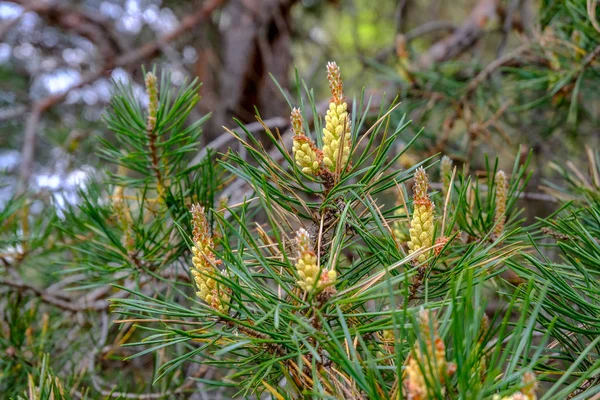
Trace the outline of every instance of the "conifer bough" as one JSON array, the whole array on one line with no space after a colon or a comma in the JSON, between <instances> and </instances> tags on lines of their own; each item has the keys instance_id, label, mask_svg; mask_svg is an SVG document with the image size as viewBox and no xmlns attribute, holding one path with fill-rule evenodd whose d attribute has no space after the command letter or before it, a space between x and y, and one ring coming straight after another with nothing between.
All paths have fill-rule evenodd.
<instances>
[{"instance_id":1,"label":"conifer bough","mask_svg":"<svg viewBox=\"0 0 600 400\"><path fill-rule=\"evenodd\" d=\"M412 214L403 195L392 220L377 196L412 178L410 171L397 170L387 173L398 162L390 153L403 128L380 117L381 129L373 129L373 138L357 149L351 179L332 179L336 186L327 187L327 180L348 173L340 163L350 164L350 130L329 129L332 125L349 127L338 68L329 64L333 108L328 111L326 131L341 137L326 142L322 152L309 136L313 134L301 118L306 110L292 109L291 119L294 136L292 165L304 173L288 174L260 142L242 141L254 158L253 162L232 152L218 164L250 185L259 201L219 206L228 212L207 214L219 220L219 240L216 246L205 209L195 204L191 209L193 232L192 278L203 309L182 304L182 292L166 283L159 289L133 290L141 299L115 298L116 312L159 325L134 346L151 345L140 356L161 350L160 377L176 373L184 380L183 362L194 362L228 371L218 375L219 382L227 381L229 398L246 397L301 398L394 399L475 398L505 400L535 400L535 377L522 378L527 371L545 370L545 354L530 347L538 311L547 304L537 285L522 287L506 309L513 310L525 303L521 319L503 318L504 310L495 312L493 330L485 325L487 282L502 278L489 272L500 263L511 266L511 257L528 246L488 242L491 219L507 213L501 192L481 193L472 181L459 172L452 184L458 195L445 197L444 207L456 213L442 232L469 231L468 243L438 235L436 252L446 243L447 250L427 264L435 237L435 209L425 168L415 170ZM117 109L134 112L139 151L138 172L147 174L143 187L157 182L152 169L148 168L148 125L156 114L157 154L168 194L175 197L168 210L175 223L187 221L189 203L215 204L221 185L209 186L219 170L209 169L190 176L182 163L171 167L172 151L167 143L175 137L186 138L183 147L195 148L185 125L169 134L169 88L159 90L158 113L128 106ZM596 366L570 375L568 385L553 383L555 398L566 398L576 385L585 385L599 365L582 345L578 352ZM165 269L153 269L166 275L185 250L183 240L171 245L172 229L159 238ZM153 242L158 228L164 229L166 213L151 214L157 228L135 231L133 250L155 259L155 254L141 245ZM117 230L131 225L124 203L113 204ZM339 145L334 171L323 159L335 144ZM129 117L109 120L121 132L129 130ZM516 192L525 173L525 165L512 172ZM324 188L303 184L308 175L322 179ZM506 356L494 356L490 340L501 343ZM451 165L446 158L442 163L442 178L451 178ZM398 240L403 232L411 257L399 249ZM521 242L525 235L514 229L506 235ZM269 221L253 231L255 215ZM407 259L420 264L412 284L408 281L415 274ZM113 248L108 238L94 249ZM530 268L515 267L523 276L531 276ZM120 160L120 149L111 149L112 158ZM451 194L450 181L445 181L445 192ZM390 222L399 222L393 226L395 237L389 233ZM344 143L349 157L342 161ZM273 145L279 139L268 132ZM173 248L180 252L168 259ZM415 296L422 284L423 296ZM433 316L440 316L440 329ZM572 238L576 232L562 232ZM122 199L122 190L114 195ZM307 93L314 109L314 99Z\"/></svg>"}]
</instances>

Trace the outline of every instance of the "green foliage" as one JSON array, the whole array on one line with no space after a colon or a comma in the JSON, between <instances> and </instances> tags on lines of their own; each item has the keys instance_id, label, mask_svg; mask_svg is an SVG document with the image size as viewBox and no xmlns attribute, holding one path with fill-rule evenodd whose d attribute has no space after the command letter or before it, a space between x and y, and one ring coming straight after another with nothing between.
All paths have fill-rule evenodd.
<instances>
[{"instance_id":1,"label":"green foliage","mask_svg":"<svg viewBox=\"0 0 600 400\"><path fill-rule=\"evenodd\" d=\"M562 390L557 385L546 394L546 398L561 398L576 390L581 398L587 398L600 391L597 382L600 365L599 350L600 321L598 311L600 307L600 279L600 203L598 199L599 189L597 156L590 152L590 178L586 177L579 171L565 173L569 184L584 178L589 186L570 187L571 193L582 192L586 197L579 203L568 203L552 216L542 221L542 231L548 239L541 243L532 242L536 249L535 253L523 254L524 261L510 265L520 276L533 281L536 285L548 287L548 292L541 311L537 318L540 331L550 333L554 340L549 347L554 350L552 363L547 363L545 367L548 379L570 385ZM570 375L588 377L575 383L570 381L567 374L561 369L563 365L569 366ZM542 246L556 248L560 257L550 257Z\"/></svg>"},{"instance_id":2,"label":"green foliage","mask_svg":"<svg viewBox=\"0 0 600 400\"><path fill-rule=\"evenodd\" d=\"M222 166L251 187L252 196L219 212L214 212L215 257L222 262L219 284L231 294L229 313L224 314L187 296L188 305L173 302L168 294L147 295L138 290L125 289L134 297L113 300L116 312L123 316L123 322L135 321L149 333L131 346L145 346L135 357L166 349L174 355L157 368L156 382L190 362L198 362L224 370L225 379L202 381L214 387L235 387L235 396L267 392L278 398L312 397L395 398L407 395L403 370L415 344L428 342L414 317L422 305L434 311L440 323L440 339L456 369L446 382L427 382L432 398L489 398L495 394L508 396L521 388L526 371L537 371L538 379L553 382L546 393L570 393L594 376L599 360L584 360L586 354L592 354L597 341L580 344L565 371L548 363L554 359L552 333L562 324L546 316L557 307L550 284L530 276L515 289L502 275L509 266L520 272L521 259L530 259L529 238L537 237L539 226L523 229L515 202L528 181L527 166L516 161L508 188L507 223L503 236L490 239L494 221L496 187L494 180L497 164L489 167L483 183L458 172L448 198L433 194L446 226L437 230L450 238L439 253L420 266L389 228L399 221L397 216L404 206L384 207L377 200L387 192L401 190L408 199L404 186L420 163L407 170L397 169L399 154L390 154L391 144L405 132L406 122L390 125L394 108L380 112L371 128L362 128L366 114L353 118L353 163L332 180L302 174L278 136L266 128L267 145L257 140L239 124L248 141L235 132L251 159L234 152L224 156ZM323 270L337 270L335 289L311 294L300 291L296 282L294 233L301 226L314 235L315 250ZM487 299L495 290L505 302L485 323ZM384 340L386 330L394 333L391 345ZM276 157L265 148L279 149ZM304 115L315 109L312 103Z\"/></svg>"}]
</instances>

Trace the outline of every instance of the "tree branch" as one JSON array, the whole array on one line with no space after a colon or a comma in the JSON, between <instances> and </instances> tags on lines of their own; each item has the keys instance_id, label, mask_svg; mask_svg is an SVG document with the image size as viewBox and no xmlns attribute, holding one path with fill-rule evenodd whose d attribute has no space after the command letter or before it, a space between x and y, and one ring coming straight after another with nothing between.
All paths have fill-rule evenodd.
<instances>
[{"instance_id":1,"label":"tree branch","mask_svg":"<svg viewBox=\"0 0 600 400\"><path fill-rule=\"evenodd\" d=\"M62 309L73 312L88 311L102 311L107 310L110 304L106 300L97 301L90 303L85 303L85 302L77 304L64 300L55 295L49 293L43 290L22 282L13 281L8 279L0 279L0 285L9 286L20 291L29 291L33 293L44 302Z\"/></svg>"},{"instance_id":2,"label":"tree branch","mask_svg":"<svg viewBox=\"0 0 600 400\"><path fill-rule=\"evenodd\" d=\"M504 55L497 58L492 62L485 67L468 85L464 96L467 97L496 70L520 55L530 48L530 44L523 44L514 50Z\"/></svg>"},{"instance_id":3,"label":"tree branch","mask_svg":"<svg viewBox=\"0 0 600 400\"><path fill-rule=\"evenodd\" d=\"M461 54L471 47L483 36L486 23L496 15L499 4L499 0L481 0L473 9L466 21L453 34L431 46L427 52L420 57L419 63L422 67L427 68L437 63L451 59Z\"/></svg>"}]
</instances>

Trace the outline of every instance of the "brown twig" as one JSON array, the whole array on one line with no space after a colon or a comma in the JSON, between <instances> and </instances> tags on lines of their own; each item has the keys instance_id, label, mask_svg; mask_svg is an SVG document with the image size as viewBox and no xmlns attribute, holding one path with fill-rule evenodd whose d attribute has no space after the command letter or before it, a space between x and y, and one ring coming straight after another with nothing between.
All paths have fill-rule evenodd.
<instances>
[{"instance_id":1,"label":"brown twig","mask_svg":"<svg viewBox=\"0 0 600 400\"><path fill-rule=\"evenodd\" d=\"M537 201L542 201L544 202L555 203L559 201L555 197L545 194L541 193L529 192L521 192L518 197L523 199ZM431 188L437 190L442 190L443 186L441 183L431 183ZM487 191L488 189L487 185L483 184L480 184L479 187L481 191Z\"/></svg>"},{"instance_id":2,"label":"brown twig","mask_svg":"<svg viewBox=\"0 0 600 400\"><path fill-rule=\"evenodd\" d=\"M474 45L484 34L484 28L488 21L496 15L499 3L499 0L480 0L474 8L469 16L462 26L455 30L453 34L438 42L431 46L427 52L420 57L419 64L423 67L427 68L435 64L455 57L461 54Z\"/></svg>"},{"instance_id":3,"label":"brown twig","mask_svg":"<svg viewBox=\"0 0 600 400\"><path fill-rule=\"evenodd\" d=\"M429 21L413 29L405 34L398 34L396 41L402 40L405 46L422 36L432 33L442 31L446 31L453 32L456 28L455 24L445 21L436 20L434 21ZM397 51L397 42L395 45L384 49L375 55L375 60L379 62L384 62L389 57Z\"/></svg>"},{"instance_id":4,"label":"brown twig","mask_svg":"<svg viewBox=\"0 0 600 400\"><path fill-rule=\"evenodd\" d=\"M43 290L22 282L13 281L8 279L0 279L0 285L10 286L11 287L21 291L29 291L33 293L44 302L55 306L64 310L75 312L86 311L103 311L108 309L109 303L103 300L95 301L90 303L82 302L73 302L62 299L55 294L51 294Z\"/></svg>"},{"instance_id":5,"label":"brown twig","mask_svg":"<svg viewBox=\"0 0 600 400\"><path fill-rule=\"evenodd\" d=\"M589 53L588 54L584 59L580 67L581 72L582 71L590 65L600 54L600 45L599 45L595 48Z\"/></svg>"},{"instance_id":6,"label":"brown twig","mask_svg":"<svg viewBox=\"0 0 600 400\"><path fill-rule=\"evenodd\" d=\"M147 393L139 394L124 392L115 392L117 391L103 389L100 385L100 380L97 376L93 376L92 381L95 390L99 392L102 396L114 398L135 399L144 400L157 399L161 399L172 396L179 395L190 390L196 382L192 378L179 387L175 389L167 391L155 393ZM199 367L199 371L203 371L203 369Z\"/></svg>"},{"instance_id":7,"label":"brown twig","mask_svg":"<svg viewBox=\"0 0 600 400\"><path fill-rule=\"evenodd\" d=\"M222 134L202 148L202 150L190 161L189 166L197 165L207 154L209 149L215 150L217 151L236 138L232 135ZM244 129L251 133L257 132L263 130L265 125L270 129L289 127L289 119L278 117L273 117L275 118L268 119L261 122L253 122L245 125Z\"/></svg>"},{"instance_id":8,"label":"brown twig","mask_svg":"<svg viewBox=\"0 0 600 400\"><path fill-rule=\"evenodd\" d=\"M464 97L469 97L471 93L473 93L477 87L481 84L496 70L520 55L530 48L530 44L524 44L510 52L496 59L485 67L468 85L465 92Z\"/></svg>"}]
</instances>

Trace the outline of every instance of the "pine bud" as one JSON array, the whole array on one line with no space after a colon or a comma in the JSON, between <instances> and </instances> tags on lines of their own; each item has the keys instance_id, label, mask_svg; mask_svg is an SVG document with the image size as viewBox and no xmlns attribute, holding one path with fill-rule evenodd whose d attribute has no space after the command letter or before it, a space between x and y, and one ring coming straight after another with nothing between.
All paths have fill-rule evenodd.
<instances>
[{"instance_id":1,"label":"pine bud","mask_svg":"<svg viewBox=\"0 0 600 400\"><path fill-rule=\"evenodd\" d=\"M454 364L446 362L445 346L443 340L439 337L437 329L437 323L435 320L431 321L430 311L422 309L419 315L418 322L418 328L423 339L424 348L419 341L416 342L408 359L405 371L403 384L405 391L405 398L412 400L425 400L430 398L428 388L427 382L439 382L440 386L444 385L445 377L453 374L455 370Z\"/></svg>"},{"instance_id":2,"label":"pine bud","mask_svg":"<svg viewBox=\"0 0 600 400\"><path fill-rule=\"evenodd\" d=\"M147 131L152 132L155 128L157 119L158 101L158 95L157 78L155 74L151 72L147 72L145 79L146 91L148 98L148 108Z\"/></svg>"},{"instance_id":3,"label":"pine bud","mask_svg":"<svg viewBox=\"0 0 600 400\"><path fill-rule=\"evenodd\" d=\"M296 164L301 168L302 172L308 175L317 175L320 169L320 163L321 153L316 147L315 143L305 134L302 121L302 117L299 108L293 108L291 115L291 121L294 134L292 150Z\"/></svg>"},{"instance_id":4,"label":"pine bud","mask_svg":"<svg viewBox=\"0 0 600 400\"><path fill-rule=\"evenodd\" d=\"M209 227L204 208L198 205L192 205L191 209L193 226L193 237L194 245L192 249L193 256L192 260L193 268L191 272L198 289L197 296L216 310L222 313L227 313L229 308L230 294L230 290L222 286L216 278L224 276L216 266L221 262L215 258L212 249L214 245L209 231Z\"/></svg>"},{"instance_id":5,"label":"pine bud","mask_svg":"<svg viewBox=\"0 0 600 400\"><path fill-rule=\"evenodd\" d=\"M329 270L323 269L321 272L321 268L317 263L317 257L310 247L310 237L308 233L305 229L301 228L297 232L296 236L298 249L298 255L296 263L296 268L299 279L297 282L298 286L310 294L314 289L320 290L328 286L335 284L337 274L335 270Z\"/></svg>"},{"instance_id":6,"label":"pine bud","mask_svg":"<svg viewBox=\"0 0 600 400\"><path fill-rule=\"evenodd\" d=\"M496 238L502 235L504 231L505 224L506 220L506 212L507 194L508 188L507 181L505 173L500 169L496 174L495 178L496 190L496 200L494 220L495 225L494 227L493 234Z\"/></svg>"},{"instance_id":7,"label":"pine bud","mask_svg":"<svg viewBox=\"0 0 600 400\"><path fill-rule=\"evenodd\" d=\"M135 238L133 234L132 221L130 210L123 196L123 187L117 186L115 189L113 194L112 205L119 227L123 233L121 240L121 243L128 253L132 253L134 251L135 243Z\"/></svg>"},{"instance_id":8,"label":"pine bud","mask_svg":"<svg viewBox=\"0 0 600 400\"><path fill-rule=\"evenodd\" d=\"M336 172L338 165L338 160L341 161L340 167L345 166L350 156L351 142L350 120L347 108L347 104L343 99L342 81L339 68L335 62L328 62L327 67L329 84L332 95L331 101L325 117L325 128L323 128L323 164L332 172Z\"/></svg>"},{"instance_id":9,"label":"pine bud","mask_svg":"<svg viewBox=\"0 0 600 400\"><path fill-rule=\"evenodd\" d=\"M409 248L409 254L411 254L425 248L432 246L434 233L434 205L430 199L428 193L429 183L427 175L424 168L419 167L415 174L415 183L413 187L413 198L414 210L411 222L410 231L410 240L407 244ZM426 261L429 255L426 252L417 257L416 262L421 263Z\"/></svg>"},{"instance_id":10,"label":"pine bud","mask_svg":"<svg viewBox=\"0 0 600 400\"><path fill-rule=\"evenodd\" d=\"M150 155L150 164L157 181L158 200L159 204L164 202L165 190L162 174L160 167L160 159L158 137L156 130L157 117L158 107L159 107L157 78L155 74L151 72L147 72L145 79L146 91L148 98L148 105L147 110L148 114L146 131L148 136L148 144Z\"/></svg>"}]
</instances>

